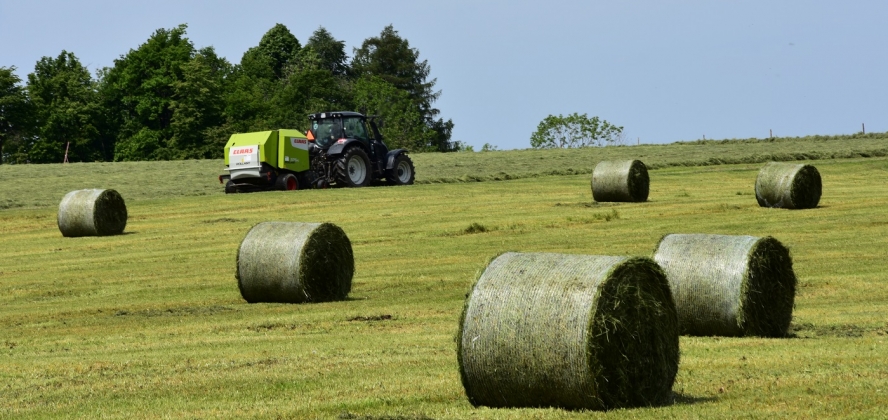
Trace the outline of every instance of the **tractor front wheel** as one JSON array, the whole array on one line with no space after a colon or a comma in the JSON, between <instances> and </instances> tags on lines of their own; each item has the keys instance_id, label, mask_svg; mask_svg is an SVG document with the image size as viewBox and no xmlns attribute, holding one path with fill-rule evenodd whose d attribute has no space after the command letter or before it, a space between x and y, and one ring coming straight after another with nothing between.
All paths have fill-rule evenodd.
<instances>
[{"instance_id":1,"label":"tractor front wheel","mask_svg":"<svg viewBox=\"0 0 888 420\"><path fill-rule=\"evenodd\" d=\"M334 169L334 175L337 185L351 187L362 187L368 185L371 180L369 159L366 153L360 147L351 147L344 152L341 158L336 161Z\"/></svg>"},{"instance_id":2,"label":"tractor front wheel","mask_svg":"<svg viewBox=\"0 0 888 420\"><path fill-rule=\"evenodd\" d=\"M412 160L406 154L399 154L394 161L393 168L387 171L386 176L387 183L391 185L411 185L414 183L415 175L415 170Z\"/></svg>"}]
</instances>

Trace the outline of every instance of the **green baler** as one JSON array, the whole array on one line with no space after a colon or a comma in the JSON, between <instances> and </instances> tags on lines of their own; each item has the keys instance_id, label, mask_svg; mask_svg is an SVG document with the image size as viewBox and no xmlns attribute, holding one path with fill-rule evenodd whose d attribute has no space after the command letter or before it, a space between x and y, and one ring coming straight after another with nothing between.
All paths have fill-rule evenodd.
<instances>
[{"instance_id":1,"label":"green baler","mask_svg":"<svg viewBox=\"0 0 888 420\"><path fill-rule=\"evenodd\" d=\"M225 146L225 161L227 174L220 176L220 181L226 182L226 192L233 192L237 189L242 190L280 189L293 190L300 188L300 174L308 171L310 167L309 142L301 131L289 129L233 134Z\"/></svg>"}]
</instances>

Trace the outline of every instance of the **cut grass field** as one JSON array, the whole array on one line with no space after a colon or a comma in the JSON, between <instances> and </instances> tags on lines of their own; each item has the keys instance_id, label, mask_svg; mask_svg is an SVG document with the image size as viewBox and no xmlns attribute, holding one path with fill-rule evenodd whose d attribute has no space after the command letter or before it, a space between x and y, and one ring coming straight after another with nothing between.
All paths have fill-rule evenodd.
<instances>
[{"instance_id":1,"label":"cut grass field","mask_svg":"<svg viewBox=\"0 0 888 420\"><path fill-rule=\"evenodd\" d=\"M888 132L839 136L814 136L799 138L778 138L763 140L713 140L655 145L570 149L496 151L483 153L411 154L417 168L416 183L458 183L520 179L556 175L590 174L600 161L639 159L650 169L680 166L705 166L729 164L888 156ZM86 163L39 165L0 165L0 205L0 209L57 206L60 199L59 193L86 188L116 188L128 201L166 197L221 195L223 191L216 177L223 173L224 161L216 160L148 162Z\"/></svg>"},{"instance_id":2,"label":"cut grass field","mask_svg":"<svg viewBox=\"0 0 888 420\"><path fill-rule=\"evenodd\" d=\"M823 177L823 195L818 209L793 211L758 207L753 190L760 163L701 166L670 165L654 151L708 144L588 149L588 170L606 154L650 150L650 196L647 203L593 204L588 174L544 175L548 170L561 170L559 150L543 152L548 161L532 167L536 151L470 153L494 179L497 172L533 175L503 182L429 183L411 186L224 195L215 179L220 161L4 166L1 202L13 203L0 217L0 418L351 418L355 419L594 418L754 418L777 416L797 418L888 417L884 397L888 389L888 285L884 250L888 244L887 187L888 157L811 160ZM673 405L595 413L553 409L492 409L471 407L463 392L457 367L455 338L466 293L490 258L504 251L650 256L663 234L694 232L775 237L791 249L799 282L790 339L683 337ZM348 301L300 305L244 303L235 280L235 257L239 243L253 224L268 221L332 222L343 228L353 243L356 271ZM79 188L115 188L126 198L129 218L124 236L63 238L56 225L57 204L66 191ZM418 177L460 179L454 155L415 155ZM733 157L764 155L757 144L715 145ZM888 146L885 139L867 139L871 157ZM25 176L39 172L39 182Z\"/></svg>"}]
</instances>

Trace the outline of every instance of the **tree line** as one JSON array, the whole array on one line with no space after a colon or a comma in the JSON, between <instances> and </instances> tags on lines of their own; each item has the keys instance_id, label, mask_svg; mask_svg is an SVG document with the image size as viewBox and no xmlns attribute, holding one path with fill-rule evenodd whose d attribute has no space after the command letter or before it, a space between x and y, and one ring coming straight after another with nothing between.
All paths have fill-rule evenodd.
<instances>
[{"instance_id":1,"label":"tree line","mask_svg":"<svg viewBox=\"0 0 888 420\"><path fill-rule=\"evenodd\" d=\"M406 148L412 151L449 151L461 148L461 142L450 142L453 120L444 120L433 104L441 96L426 60L389 24L378 36L367 38L349 60L344 43L320 26L303 45L282 23L265 32L258 45L247 50L236 65L217 55L212 47L196 48L186 35L187 24L170 29L157 29L145 43L114 60L114 65L100 69L94 78L73 52L63 51L56 57L42 57L24 82L15 73L15 67L0 67L0 163L41 163L62 162L67 151L68 161L125 161L221 158L224 145L232 133L288 128L306 129L308 113L350 109L382 118L381 132L390 148Z\"/></svg>"}]
</instances>

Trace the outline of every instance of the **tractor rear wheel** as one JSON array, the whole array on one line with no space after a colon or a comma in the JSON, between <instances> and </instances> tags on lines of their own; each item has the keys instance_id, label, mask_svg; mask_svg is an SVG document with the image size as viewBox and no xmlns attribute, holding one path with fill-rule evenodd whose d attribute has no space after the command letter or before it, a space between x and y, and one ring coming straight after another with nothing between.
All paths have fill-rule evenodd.
<instances>
[{"instance_id":1,"label":"tractor rear wheel","mask_svg":"<svg viewBox=\"0 0 888 420\"><path fill-rule=\"evenodd\" d=\"M335 162L334 173L334 177L338 186L357 187L362 187L368 185L371 180L369 159L366 153L360 147L351 147L344 152L342 156Z\"/></svg>"},{"instance_id":2,"label":"tractor rear wheel","mask_svg":"<svg viewBox=\"0 0 888 420\"><path fill-rule=\"evenodd\" d=\"M299 185L298 181L295 175L288 173L280 175L277 179L276 184L276 189L281 190L288 191L297 190Z\"/></svg>"},{"instance_id":3,"label":"tractor rear wheel","mask_svg":"<svg viewBox=\"0 0 888 420\"><path fill-rule=\"evenodd\" d=\"M401 154L396 157L392 168L386 172L386 179L388 184L393 185L413 185L415 178L415 170L412 160L406 154Z\"/></svg>"}]
</instances>

